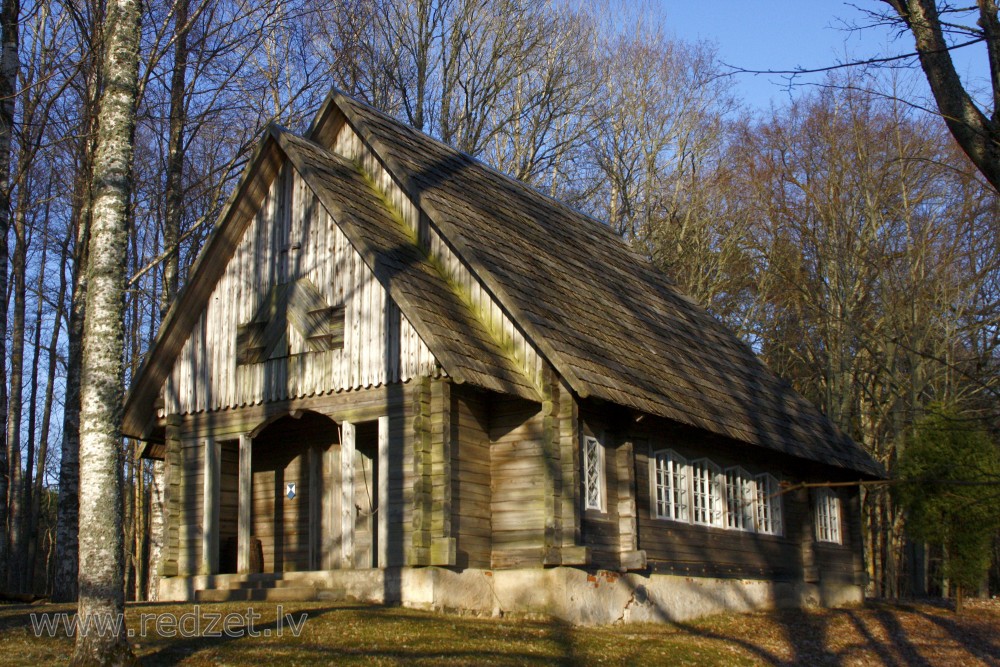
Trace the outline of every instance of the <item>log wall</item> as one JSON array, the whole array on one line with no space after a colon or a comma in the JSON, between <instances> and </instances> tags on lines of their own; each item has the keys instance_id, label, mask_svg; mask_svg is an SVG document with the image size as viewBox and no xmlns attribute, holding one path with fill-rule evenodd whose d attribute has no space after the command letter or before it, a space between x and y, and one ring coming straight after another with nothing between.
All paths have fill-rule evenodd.
<instances>
[{"instance_id":1,"label":"log wall","mask_svg":"<svg viewBox=\"0 0 1000 667\"><path fill-rule=\"evenodd\" d=\"M451 526L456 539L457 558L456 566L488 569L491 565L492 535L491 512L490 455L488 394L465 386L453 388L451 394L451 471L452 475Z\"/></svg>"},{"instance_id":2,"label":"log wall","mask_svg":"<svg viewBox=\"0 0 1000 667\"><path fill-rule=\"evenodd\" d=\"M496 396L492 400L490 415L490 441L492 540L492 568L519 567L541 567L544 563L546 547L545 540L547 519L546 510L546 491L550 474L545 455L544 418L541 405L513 398Z\"/></svg>"}]
</instances>

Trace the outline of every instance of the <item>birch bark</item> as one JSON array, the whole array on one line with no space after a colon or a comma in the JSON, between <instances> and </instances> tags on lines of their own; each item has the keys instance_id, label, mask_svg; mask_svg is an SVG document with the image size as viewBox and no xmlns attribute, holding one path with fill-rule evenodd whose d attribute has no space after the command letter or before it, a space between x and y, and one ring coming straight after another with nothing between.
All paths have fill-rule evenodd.
<instances>
[{"instance_id":1,"label":"birch bark","mask_svg":"<svg viewBox=\"0 0 1000 667\"><path fill-rule=\"evenodd\" d=\"M124 300L128 209L130 198L134 129L138 86L138 60L140 8L138 0L111 0L104 21L105 47L103 69L104 86L99 109L97 147L94 161L92 214L80 396L79 592L78 615L81 621L71 665L130 664L136 662L128 643L124 617L121 451L122 363L124 332ZM116 632L84 632L87 622L99 618L121 620Z\"/></svg>"}]
</instances>

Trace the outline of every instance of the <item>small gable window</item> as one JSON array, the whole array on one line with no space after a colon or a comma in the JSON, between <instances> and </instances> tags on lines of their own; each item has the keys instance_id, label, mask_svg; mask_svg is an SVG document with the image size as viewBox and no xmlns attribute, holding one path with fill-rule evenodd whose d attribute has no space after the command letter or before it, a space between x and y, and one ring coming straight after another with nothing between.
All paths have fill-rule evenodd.
<instances>
[{"instance_id":1,"label":"small gable window","mask_svg":"<svg viewBox=\"0 0 1000 667\"><path fill-rule=\"evenodd\" d=\"M655 469L654 476L655 500L656 517L685 522L689 522L688 491L688 461L672 450L662 450L655 454Z\"/></svg>"},{"instance_id":2,"label":"small gable window","mask_svg":"<svg viewBox=\"0 0 1000 667\"><path fill-rule=\"evenodd\" d=\"M772 474L764 473L756 476L756 523L757 531L765 534L782 535L782 498L778 480Z\"/></svg>"},{"instance_id":3,"label":"small gable window","mask_svg":"<svg viewBox=\"0 0 1000 667\"><path fill-rule=\"evenodd\" d=\"M584 477L585 509L603 511L605 510L604 485L604 449L601 443L597 438L590 436L584 436L583 441L582 461Z\"/></svg>"},{"instance_id":4,"label":"small gable window","mask_svg":"<svg viewBox=\"0 0 1000 667\"><path fill-rule=\"evenodd\" d=\"M690 466L693 495L693 523L721 527L723 523L722 477L720 468L709 460L703 458L691 462Z\"/></svg>"},{"instance_id":5,"label":"small gable window","mask_svg":"<svg viewBox=\"0 0 1000 667\"><path fill-rule=\"evenodd\" d=\"M726 468L725 475L725 484L727 515L727 527L731 529L750 531L754 530L754 507L756 492L756 484L754 478L741 467Z\"/></svg>"},{"instance_id":6,"label":"small gable window","mask_svg":"<svg viewBox=\"0 0 1000 667\"><path fill-rule=\"evenodd\" d=\"M814 493L815 503L816 536L818 541L842 544L841 532L840 499L831 489L821 488Z\"/></svg>"},{"instance_id":7,"label":"small gable window","mask_svg":"<svg viewBox=\"0 0 1000 667\"><path fill-rule=\"evenodd\" d=\"M344 340L345 312L343 305L330 307L321 293L308 279L300 279L294 282L281 284L271 288L249 322L237 326L236 347L237 363L241 365L261 363L270 359L284 358L293 353L308 352L320 352L342 348ZM292 338L298 343L293 346L289 344Z\"/></svg>"}]
</instances>

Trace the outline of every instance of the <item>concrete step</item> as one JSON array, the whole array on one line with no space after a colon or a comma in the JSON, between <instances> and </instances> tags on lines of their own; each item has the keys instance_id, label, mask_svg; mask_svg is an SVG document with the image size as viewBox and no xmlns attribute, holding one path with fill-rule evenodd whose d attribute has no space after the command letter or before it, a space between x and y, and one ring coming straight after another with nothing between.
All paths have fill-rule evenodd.
<instances>
[{"instance_id":1,"label":"concrete step","mask_svg":"<svg viewBox=\"0 0 1000 667\"><path fill-rule=\"evenodd\" d=\"M271 579L267 580L234 580L218 587L234 590L239 589L292 588L318 588L322 586L315 581L304 579Z\"/></svg>"},{"instance_id":2,"label":"concrete step","mask_svg":"<svg viewBox=\"0 0 1000 667\"><path fill-rule=\"evenodd\" d=\"M200 602L262 601L284 602L303 601L312 601L318 599L318 592L315 587L301 586L285 586L283 587L249 588L205 589L195 591L195 601Z\"/></svg>"}]
</instances>

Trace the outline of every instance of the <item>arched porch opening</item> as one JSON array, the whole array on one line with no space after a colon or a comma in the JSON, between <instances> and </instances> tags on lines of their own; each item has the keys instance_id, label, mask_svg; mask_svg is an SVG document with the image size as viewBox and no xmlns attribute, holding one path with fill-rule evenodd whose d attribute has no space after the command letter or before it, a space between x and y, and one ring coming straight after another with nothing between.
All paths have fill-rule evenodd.
<instances>
[{"instance_id":1,"label":"arched porch opening","mask_svg":"<svg viewBox=\"0 0 1000 667\"><path fill-rule=\"evenodd\" d=\"M317 412L307 411L279 417L256 431L252 438L251 473L252 477L250 533L251 542L250 569L265 572L281 572L323 569L329 566L327 555L335 548L331 501L339 492L339 479L331 458L339 459L341 428L335 421ZM227 516L224 506L222 516Z\"/></svg>"}]
</instances>

